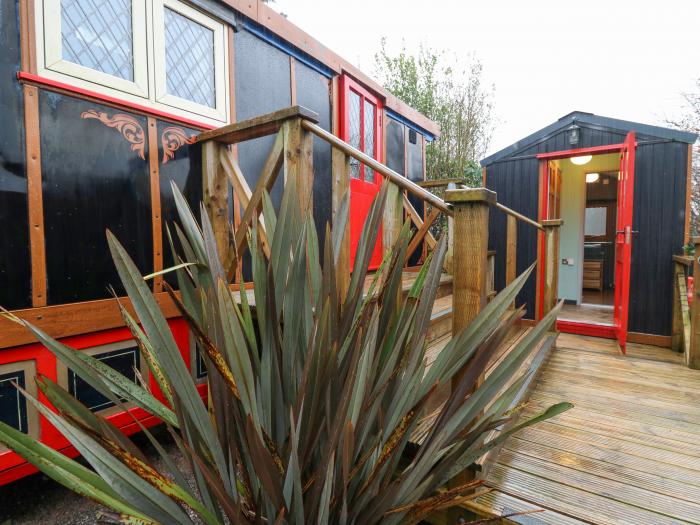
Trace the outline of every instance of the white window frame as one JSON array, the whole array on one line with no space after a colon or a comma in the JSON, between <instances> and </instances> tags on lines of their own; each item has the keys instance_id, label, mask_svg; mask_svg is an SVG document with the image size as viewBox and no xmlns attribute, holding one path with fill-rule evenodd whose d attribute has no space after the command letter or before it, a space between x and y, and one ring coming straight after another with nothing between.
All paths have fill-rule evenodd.
<instances>
[{"instance_id":1,"label":"white window frame","mask_svg":"<svg viewBox=\"0 0 700 525\"><path fill-rule=\"evenodd\" d=\"M43 20L36 26L45 30L44 46L36 46L43 51L44 59L41 63L46 69L128 93L148 98L148 67L146 9L146 0L132 0L132 16L133 82L128 80L68 61L63 58L63 50L61 26L61 0L43 0L44 9L41 13Z\"/></svg>"},{"instance_id":2,"label":"white window frame","mask_svg":"<svg viewBox=\"0 0 700 525\"><path fill-rule=\"evenodd\" d=\"M224 24L200 12L177 0L154 0L153 11L153 18L155 86L155 98L157 102L180 108L212 118L220 120L226 120L226 59L227 37ZM211 30L213 34L214 66L215 107L213 108L167 93L167 80L165 42L165 8L171 9L177 13Z\"/></svg>"},{"instance_id":3,"label":"white window frame","mask_svg":"<svg viewBox=\"0 0 700 525\"><path fill-rule=\"evenodd\" d=\"M58 81L79 89L87 90L159 111L170 113L174 116L195 120L204 124L219 126L229 122L229 74L228 31L225 23L178 0L132 0L132 21L134 60L134 78L133 82L64 60L62 54L61 13L60 0L35 0L37 73L45 78ZM214 34L215 99L216 107L212 108L167 93L165 67L164 10L165 6L213 30Z\"/></svg>"}]
</instances>

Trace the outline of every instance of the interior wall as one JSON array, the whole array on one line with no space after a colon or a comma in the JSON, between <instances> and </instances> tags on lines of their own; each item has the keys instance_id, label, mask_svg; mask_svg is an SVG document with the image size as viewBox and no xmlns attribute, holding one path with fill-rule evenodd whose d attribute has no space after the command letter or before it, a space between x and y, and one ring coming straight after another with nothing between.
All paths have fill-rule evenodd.
<instances>
[{"instance_id":1,"label":"interior wall","mask_svg":"<svg viewBox=\"0 0 700 525\"><path fill-rule=\"evenodd\" d=\"M619 155L615 153L594 156L589 163L581 166L575 165L568 159L562 159L555 161L562 171L561 194L561 217L563 221L560 238L560 255L558 288L559 298L574 301L579 305L581 301L584 251L584 220L586 197L586 188L585 177L586 173L608 171L615 170L619 163ZM562 259L573 259L573 264L563 264Z\"/></svg>"}]
</instances>

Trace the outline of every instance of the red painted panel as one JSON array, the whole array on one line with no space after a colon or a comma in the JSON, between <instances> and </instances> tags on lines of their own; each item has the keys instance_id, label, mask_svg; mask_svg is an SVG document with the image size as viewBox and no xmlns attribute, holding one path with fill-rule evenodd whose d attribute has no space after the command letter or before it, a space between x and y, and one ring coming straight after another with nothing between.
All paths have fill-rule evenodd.
<instances>
[{"instance_id":1,"label":"red painted panel","mask_svg":"<svg viewBox=\"0 0 700 525\"><path fill-rule=\"evenodd\" d=\"M611 339L615 339L615 328L611 325L592 324L558 320L555 327L561 332L589 336Z\"/></svg>"},{"instance_id":2,"label":"red painted panel","mask_svg":"<svg viewBox=\"0 0 700 525\"><path fill-rule=\"evenodd\" d=\"M376 96L346 75L341 77L340 124L341 122L340 136L345 141L381 162L382 147L381 102ZM362 229L373 199L381 187L382 177L376 172L362 165L357 165L356 170L350 181L350 248L351 264L353 264ZM378 269L382 259L382 233L380 228L377 241L370 262L370 269Z\"/></svg>"},{"instance_id":3,"label":"red painted panel","mask_svg":"<svg viewBox=\"0 0 700 525\"><path fill-rule=\"evenodd\" d=\"M634 132L629 132L625 140L621 155L619 181L618 179L617 218L615 241L615 290L614 323L616 335L622 352L626 352L628 324L631 265L634 179L635 149L636 145Z\"/></svg>"}]
</instances>

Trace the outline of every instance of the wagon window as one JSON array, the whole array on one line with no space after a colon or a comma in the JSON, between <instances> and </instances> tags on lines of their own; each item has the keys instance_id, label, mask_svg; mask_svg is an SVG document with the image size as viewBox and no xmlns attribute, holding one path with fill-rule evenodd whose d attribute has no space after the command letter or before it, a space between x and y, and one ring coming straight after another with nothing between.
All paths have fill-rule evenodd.
<instances>
[{"instance_id":1,"label":"wagon window","mask_svg":"<svg viewBox=\"0 0 700 525\"><path fill-rule=\"evenodd\" d=\"M228 37L226 24L180 0L35 0L38 74L80 89L86 89L123 100L217 125L228 121Z\"/></svg>"}]
</instances>

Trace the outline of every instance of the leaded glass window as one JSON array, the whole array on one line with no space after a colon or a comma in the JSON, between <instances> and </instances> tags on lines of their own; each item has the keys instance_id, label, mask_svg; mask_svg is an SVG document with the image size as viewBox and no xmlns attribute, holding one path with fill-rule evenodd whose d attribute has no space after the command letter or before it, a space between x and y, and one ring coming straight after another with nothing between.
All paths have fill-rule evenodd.
<instances>
[{"instance_id":1,"label":"leaded glass window","mask_svg":"<svg viewBox=\"0 0 700 525\"><path fill-rule=\"evenodd\" d=\"M349 102L349 132L350 145L357 149L361 149L361 100L359 95L352 91L350 91ZM358 179L360 178L360 166L359 161L351 157L351 177Z\"/></svg>"},{"instance_id":2,"label":"leaded glass window","mask_svg":"<svg viewBox=\"0 0 700 525\"><path fill-rule=\"evenodd\" d=\"M365 99L364 106L364 153L372 157L375 157L375 139L374 135L375 111L375 106L366 100ZM374 171L368 166L364 166L364 178L366 182L374 183Z\"/></svg>"},{"instance_id":3,"label":"leaded glass window","mask_svg":"<svg viewBox=\"0 0 700 525\"><path fill-rule=\"evenodd\" d=\"M62 55L64 60L98 71L130 81L134 80L133 31L132 24L132 0L61 0L61 29Z\"/></svg>"},{"instance_id":4,"label":"leaded glass window","mask_svg":"<svg viewBox=\"0 0 700 525\"><path fill-rule=\"evenodd\" d=\"M216 103L214 46L214 31L184 16L169 8L165 7L165 27L166 85L167 93L214 109Z\"/></svg>"}]
</instances>

